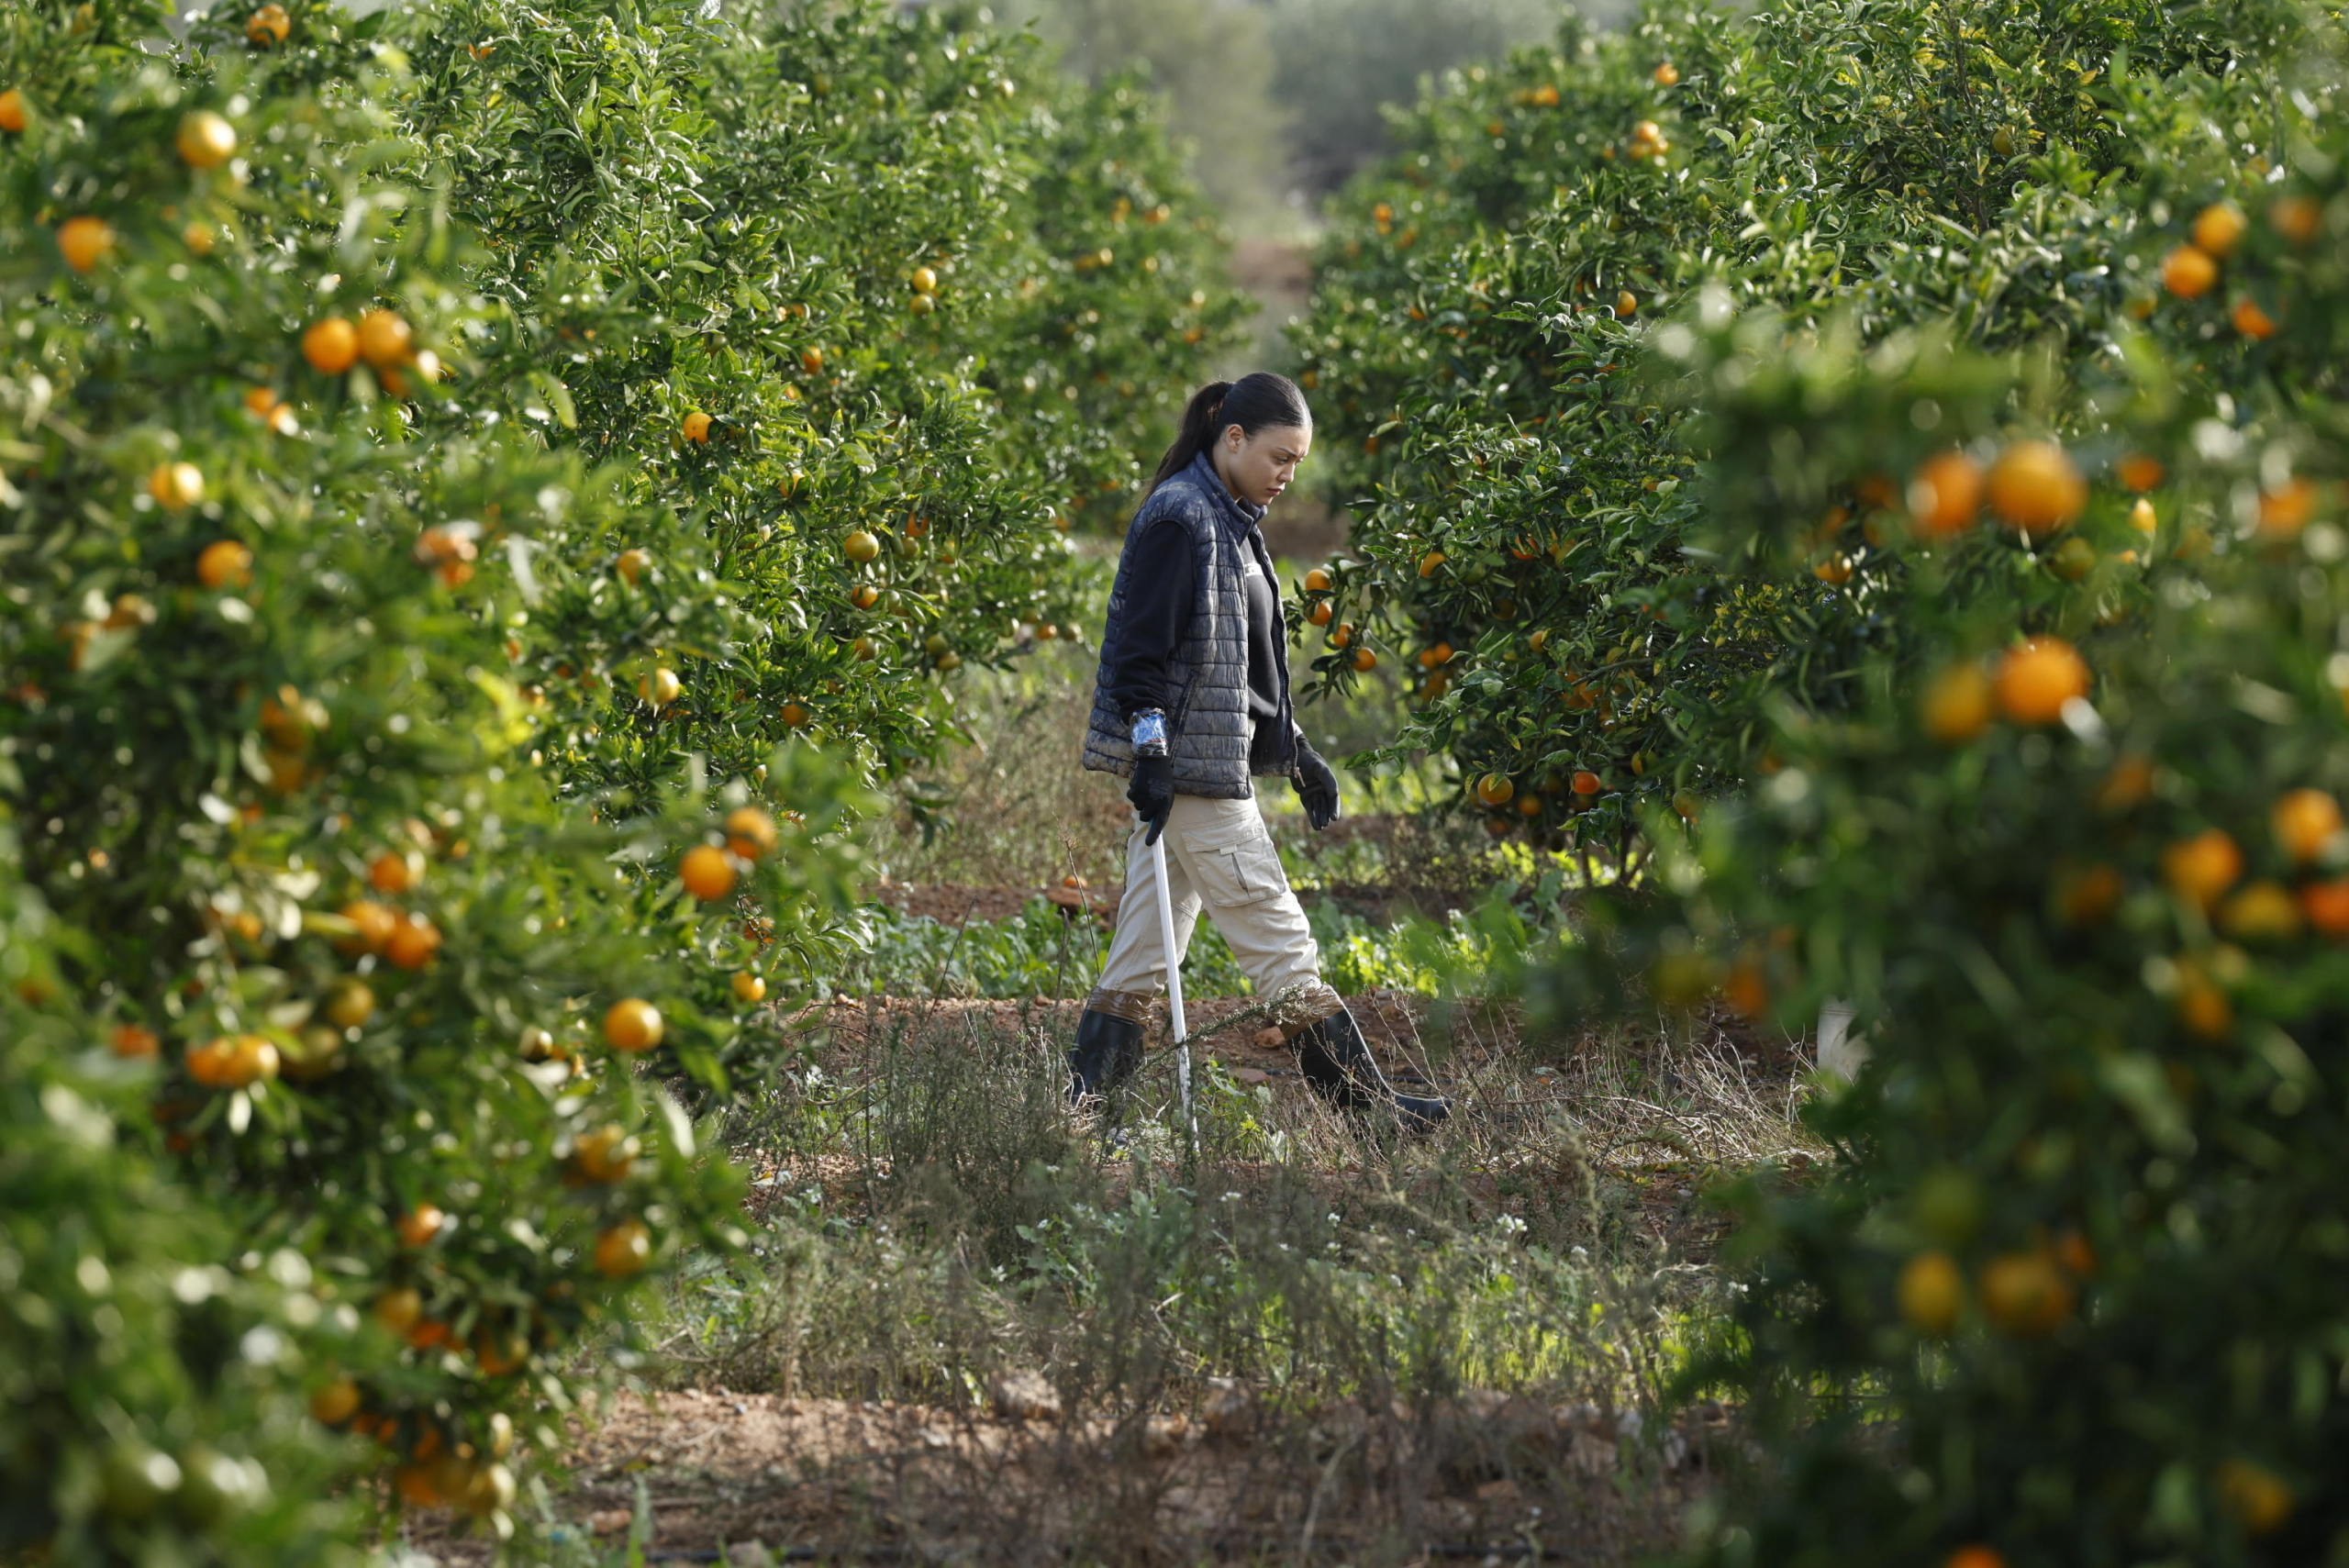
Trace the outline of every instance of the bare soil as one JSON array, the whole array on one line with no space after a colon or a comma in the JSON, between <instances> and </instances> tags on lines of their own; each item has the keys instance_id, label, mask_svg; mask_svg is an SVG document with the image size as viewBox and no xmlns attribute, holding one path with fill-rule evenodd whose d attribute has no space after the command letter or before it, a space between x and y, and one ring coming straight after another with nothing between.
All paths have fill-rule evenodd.
<instances>
[{"instance_id":1,"label":"bare soil","mask_svg":"<svg viewBox=\"0 0 2349 1568\"><path fill-rule=\"evenodd\" d=\"M719 1388L619 1400L597 1424L579 1424L562 1512L591 1535L617 1541L647 1521L650 1561L946 1561L977 1562L1424 1562L1431 1558L1623 1562L1669 1545L1681 1510L1711 1486L1734 1439L1727 1412L1707 1407L1652 1441L1632 1418L1585 1406L1552 1408L1484 1391L1413 1407L1284 1412L1249 1390L1228 1389L1203 1417L1147 1412L1066 1417L1010 1387L967 1409L733 1394ZM451 1564L486 1561L486 1543L419 1518L409 1543Z\"/></svg>"}]
</instances>

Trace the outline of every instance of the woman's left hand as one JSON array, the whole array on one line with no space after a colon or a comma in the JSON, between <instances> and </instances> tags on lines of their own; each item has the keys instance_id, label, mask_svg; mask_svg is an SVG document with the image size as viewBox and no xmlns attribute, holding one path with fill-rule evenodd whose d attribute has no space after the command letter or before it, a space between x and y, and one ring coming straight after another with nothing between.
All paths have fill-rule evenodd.
<instances>
[{"instance_id":1,"label":"woman's left hand","mask_svg":"<svg viewBox=\"0 0 2349 1568\"><path fill-rule=\"evenodd\" d=\"M1319 832L1341 816L1339 782L1331 766L1299 738L1297 763L1292 778L1312 828Z\"/></svg>"}]
</instances>

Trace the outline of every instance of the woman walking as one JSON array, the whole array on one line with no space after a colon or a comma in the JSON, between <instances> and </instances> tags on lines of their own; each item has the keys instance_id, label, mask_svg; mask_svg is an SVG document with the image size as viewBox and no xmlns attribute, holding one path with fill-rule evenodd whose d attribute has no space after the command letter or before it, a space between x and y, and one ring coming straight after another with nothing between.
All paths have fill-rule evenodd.
<instances>
[{"instance_id":1,"label":"woman walking","mask_svg":"<svg viewBox=\"0 0 2349 1568\"><path fill-rule=\"evenodd\" d=\"M1430 1129L1449 1112L1446 1100L1398 1095L1382 1075L1341 997L1319 979L1318 948L1253 799L1252 777L1288 777L1318 832L1340 815L1337 775L1306 741L1293 716L1281 604L1259 523L1311 448L1311 417L1298 387L1283 376L1260 373L1198 391L1129 530L1109 600L1084 766L1128 777L1137 822L1128 840L1128 876L1106 968L1082 1015L1069 1062L1074 1096L1110 1092L1140 1063L1144 1024L1167 976L1151 847L1162 838L1179 962L1202 907L1215 922L1260 997L1281 999L1275 1016L1310 1085L1341 1107L1391 1107L1408 1127Z\"/></svg>"}]
</instances>

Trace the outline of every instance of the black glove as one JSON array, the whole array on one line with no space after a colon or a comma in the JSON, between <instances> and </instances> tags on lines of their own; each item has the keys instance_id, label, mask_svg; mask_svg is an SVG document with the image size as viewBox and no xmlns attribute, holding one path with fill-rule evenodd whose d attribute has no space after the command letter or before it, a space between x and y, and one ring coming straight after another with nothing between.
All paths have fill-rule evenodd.
<instances>
[{"instance_id":1,"label":"black glove","mask_svg":"<svg viewBox=\"0 0 2349 1568\"><path fill-rule=\"evenodd\" d=\"M1128 796L1140 818L1149 828L1144 846L1156 844L1170 817L1174 796L1171 759L1164 755L1143 755L1136 757Z\"/></svg>"},{"instance_id":2,"label":"black glove","mask_svg":"<svg viewBox=\"0 0 2349 1568\"><path fill-rule=\"evenodd\" d=\"M1339 782L1330 765L1299 738L1297 746L1297 761L1292 778L1311 826L1317 832L1323 829L1341 816Z\"/></svg>"}]
</instances>

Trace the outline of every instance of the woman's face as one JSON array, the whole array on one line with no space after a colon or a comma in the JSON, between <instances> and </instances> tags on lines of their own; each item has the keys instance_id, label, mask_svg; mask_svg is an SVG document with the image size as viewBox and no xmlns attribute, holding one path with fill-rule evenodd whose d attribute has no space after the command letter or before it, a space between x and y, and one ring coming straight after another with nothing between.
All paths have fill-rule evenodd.
<instances>
[{"instance_id":1,"label":"woman's face","mask_svg":"<svg viewBox=\"0 0 2349 1568\"><path fill-rule=\"evenodd\" d=\"M1300 462L1309 452L1312 439L1309 427L1286 426L1267 427L1251 437L1236 423L1226 426L1215 449L1217 471L1228 488L1239 499L1260 506L1268 506L1289 485Z\"/></svg>"}]
</instances>

